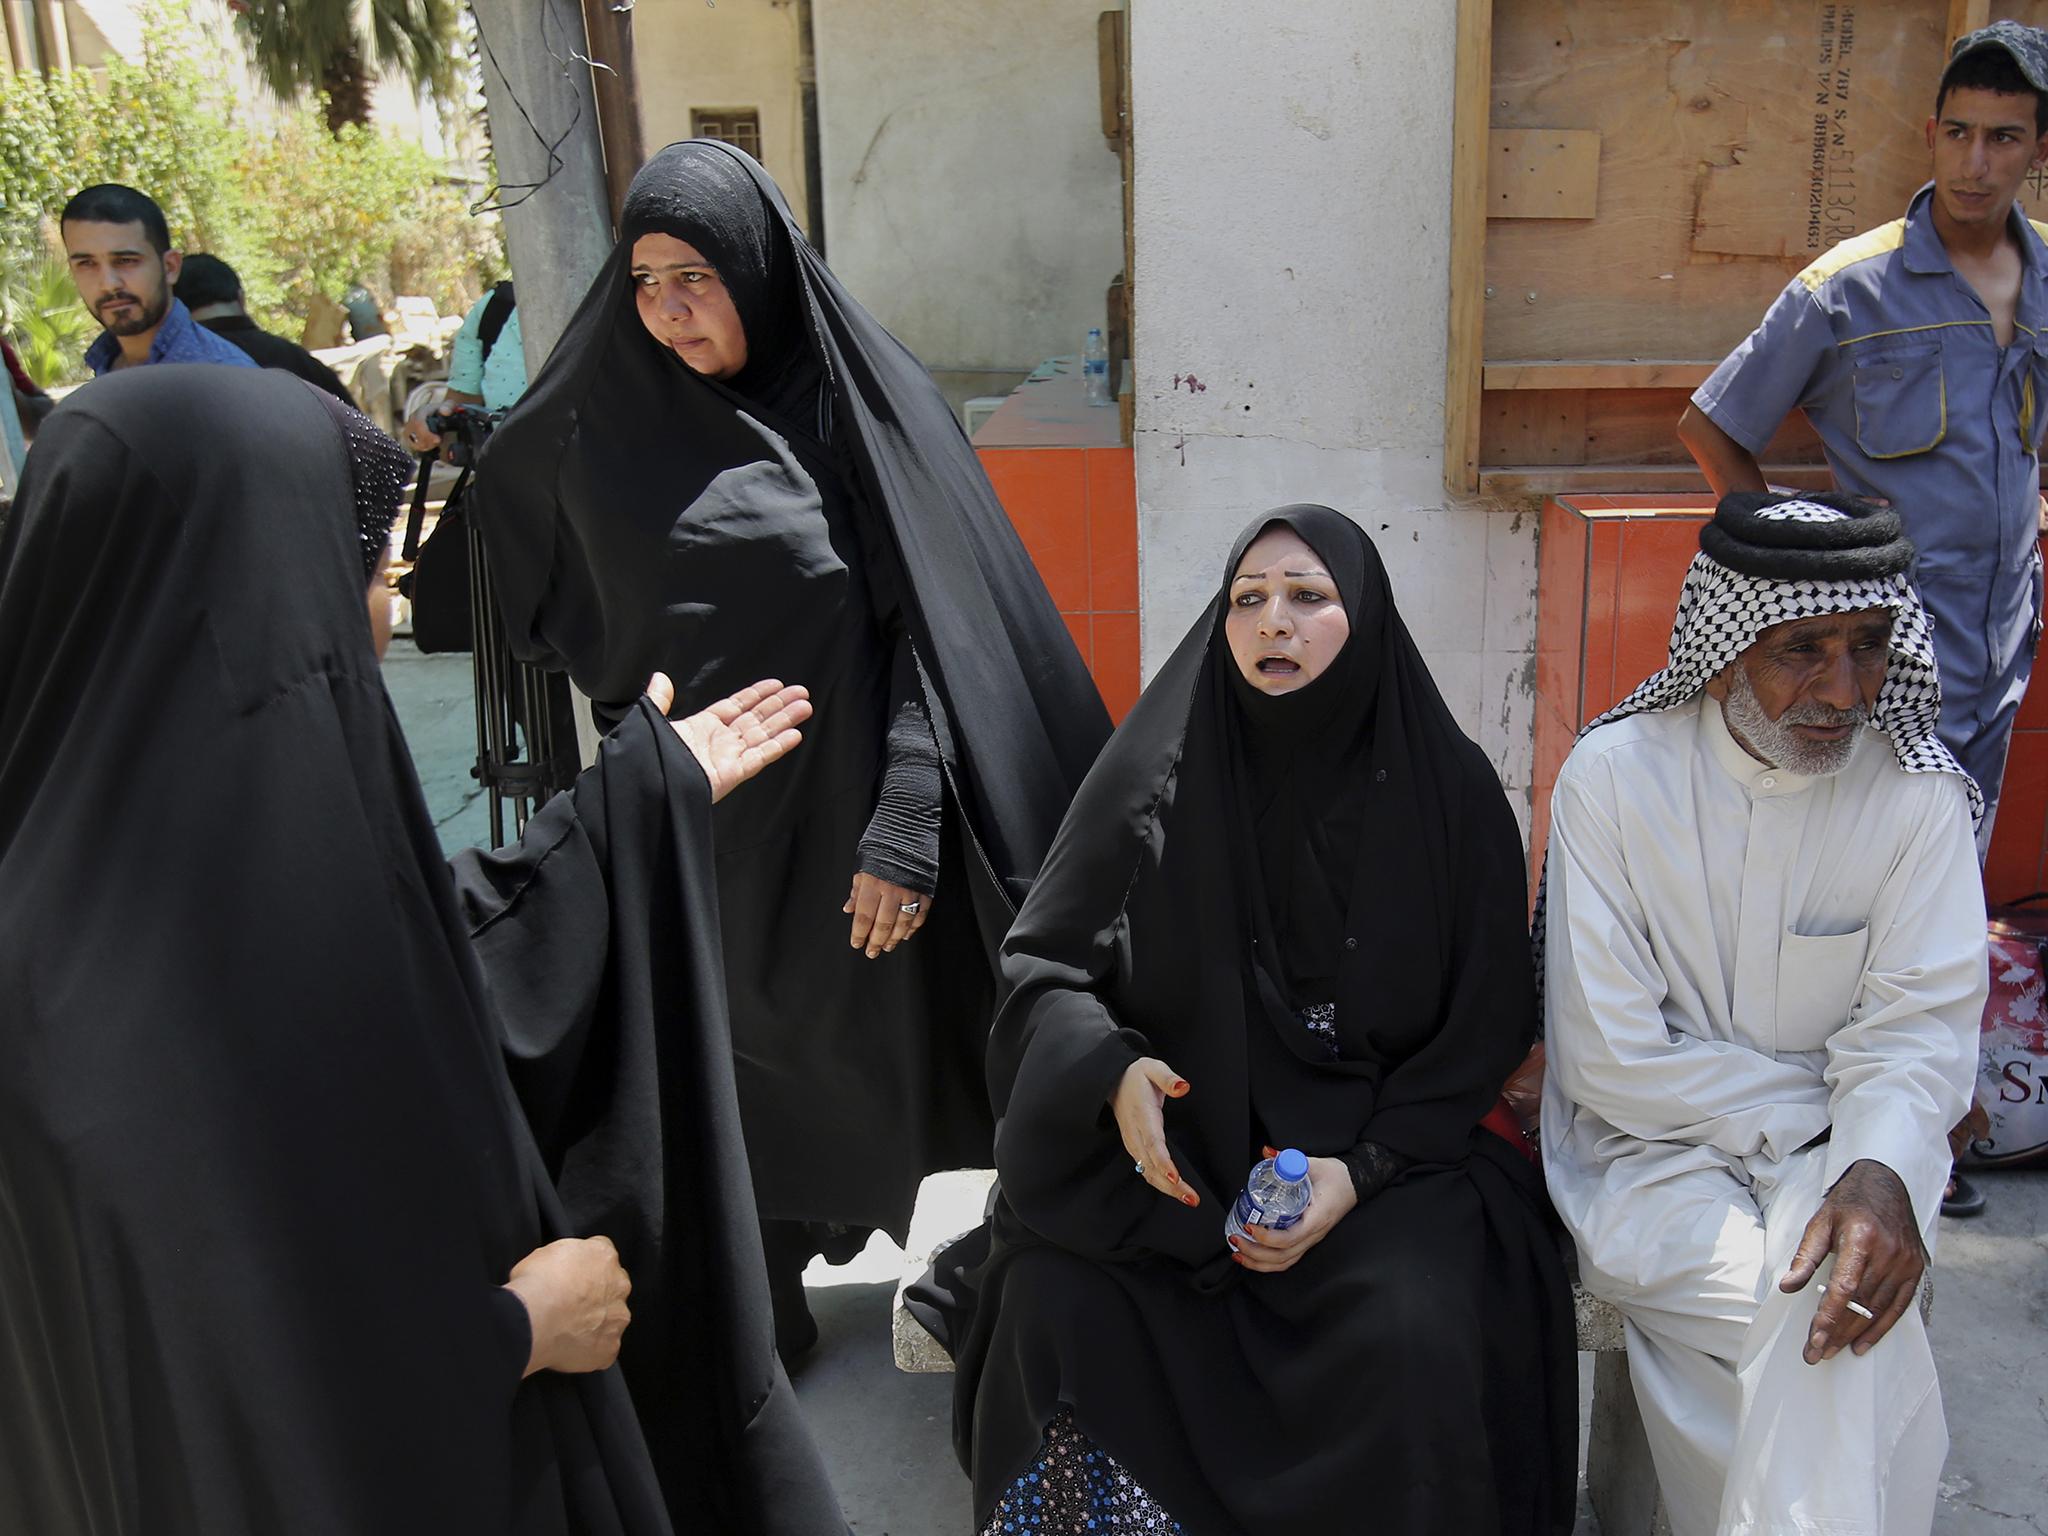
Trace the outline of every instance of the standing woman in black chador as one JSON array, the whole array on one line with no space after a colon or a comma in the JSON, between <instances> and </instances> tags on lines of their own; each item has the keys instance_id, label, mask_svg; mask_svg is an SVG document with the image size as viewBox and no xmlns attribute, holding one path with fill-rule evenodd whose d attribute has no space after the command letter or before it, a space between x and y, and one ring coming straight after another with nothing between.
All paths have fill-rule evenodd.
<instances>
[{"instance_id":1,"label":"standing woman in black chador","mask_svg":"<svg viewBox=\"0 0 2048 1536\"><path fill-rule=\"evenodd\" d=\"M1001 1191L975 1319L960 1350L957 1436L974 1478L978 1530L1080 1532L1113 1513L1127 1530L1437 1536L1567 1531L1574 1508L1575 1375L1568 1293L1537 1173L1525 1153L1480 1125L1533 1036L1534 1012L1520 832L1487 761L1451 718L1397 612L1378 552L1354 522L1324 507L1290 506L1258 519L1232 549L1219 595L1151 684L1086 781L1004 948L1005 999L988 1051ZM1314 1200L1298 1226L1231 1247L1223 1221L1252 1164L1276 1146L1308 1153Z\"/></svg>"},{"instance_id":2,"label":"standing woman in black chador","mask_svg":"<svg viewBox=\"0 0 2048 1536\"><path fill-rule=\"evenodd\" d=\"M702 1531L778 1536L844 1531L836 1501L775 1356L724 1025L709 854L711 799L772 746L786 747L774 700L798 695L748 696L718 716L671 723L641 698L579 781L530 821L523 845L463 861L453 884L380 675L365 582L388 616L381 555L410 462L396 444L334 398L278 372L173 364L116 374L65 402L41 429L0 547L0 1102L0 1531L48 1536L147 1531L152 1536L654 1536ZM689 1127L656 1149L562 1141L609 1071ZM688 1330L628 1328L618 1239L640 1284L689 1303ZM687 1241L655 1242L616 1191L660 1178ZM623 1344L666 1369L667 1391L650 1412L609 1368ZM652 1011L683 1024L650 1042ZM752 703L760 738L735 742ZM639 1421L665 1441L653 1466Z\"/></svg>"},{"instance_id":3,"label":"standing woman in black chador","mask_svg":"<svg viewBox=\"0 0 2048 1536\"><path fill-rule=\"evenodd\" d=\"M762 675L803 679L818 709L805 749L783 772L737 791L716 812L718 882L738 1084L786 1358L815 1337L799 1278L809 1255L878 1226L903 1237L919 1178L933 1169L986 1164L991 1130L981 1071L993 990L993 954L1109 724L1065 629L957 423L924 369L845 291L804 240L767 173L732 147L701 139L664 148L635 177L623 208L621 240L526 397L494 436L479 469L476 513L515 651L570 674L605 720L632 701L651 670L670 674L685 712Z\"/></svg>"}]
</instances>

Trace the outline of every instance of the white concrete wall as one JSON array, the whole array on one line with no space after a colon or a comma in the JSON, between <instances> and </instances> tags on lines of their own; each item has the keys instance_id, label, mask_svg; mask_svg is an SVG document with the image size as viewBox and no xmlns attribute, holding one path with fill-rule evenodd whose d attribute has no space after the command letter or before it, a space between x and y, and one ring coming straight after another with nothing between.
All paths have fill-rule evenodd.
<instances>
[{"instance_id":1,"label":"white concrete wall","mask_svg":"<svg viewBox=\"0 0 2048 1536\"><path fill-rule=\"evenodd\" d=\"M827 257L839 278L932 369L1024 370L1051 355L1079 352L1088 327L1104 325L1105 291L1123 264L1120 167L1100 127L1096 18L1113 0L814 0L813 25L818 68Z\"/></svg>"},{"instance_id":2,"label":"white concrete wall","mask_svg":"<svg viewBox=\"0 0 2048 1536\"><path fill-rule=\"evenodd\" d=\"M799 17L794 0L661 0L638 0L633 12L634 51L643 139L648 152L692 136L692 110L753 107L760 113L763 161L801 225L807 218L801 99Z\"/></svg>"},{"instance_id":3,"label":"white concrete wall","mask_svg":"<svg viewBox=\"0 0 2048 1536\"><path fill-rule=\"evenodd\" d=\"M1455 5L1452 0L1291 0L1283 7L1247 7L1238 0L1135 0L1132 43L1135 152L1136 445L1143 665L1149 678L1217 589L1230 540L1256 512L1292 501L1320 501L1349 513L1372 533L1388 565L1398 604L1454 713L1490 756L1524 815L1531 774L1536 518L1529 509L1454 502L1444 488L1442 462Z\"/></svg>"}]
</instances>

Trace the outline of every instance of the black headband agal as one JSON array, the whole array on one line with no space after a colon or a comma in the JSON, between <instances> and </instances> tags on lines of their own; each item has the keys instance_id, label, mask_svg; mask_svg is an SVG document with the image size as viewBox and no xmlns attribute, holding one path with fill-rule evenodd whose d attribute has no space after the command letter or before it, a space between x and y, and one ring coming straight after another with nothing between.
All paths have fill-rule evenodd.
<instances>
[{"instance_id":1,"label":"black headband agal","mask_svg":"<svg viewBox=\"0 0 2048 1536\"><path fill-rule=\"evenodd\" d=\"M1916 553L1895 510L1861 498L1825 493L1806 495L1734 492L1722 498L1711 521L1700 530L1700 548L1711 560L1741 574L1762 579L1837 581L1882 580L1911 570Z\"/></svg>"}]
</instances>

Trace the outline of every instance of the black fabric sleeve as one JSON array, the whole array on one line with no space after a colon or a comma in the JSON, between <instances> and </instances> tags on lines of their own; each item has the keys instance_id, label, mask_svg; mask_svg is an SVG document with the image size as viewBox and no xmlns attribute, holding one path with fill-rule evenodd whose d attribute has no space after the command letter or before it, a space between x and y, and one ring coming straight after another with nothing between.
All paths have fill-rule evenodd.
<instances>
[{"instance_id":1,"label":"black fabric sleeve","mask_svg":"<svg viewBox=\"0 0 2048 1536\"><path fill-rule=\"evenodd\" d=\"M1362 1128L1362 1140L1373 1141L1419 1163L1458 1163L1466 1158L1474 1129L1497 1099L1503 1082L1520 1063L1534 1037L1535 1005L1533 970L1526 941L1526 877L1519 828L1492 771L1476 748L1470 748L1457 823L1460 829L1451 875L1457 895L1451 926L1450 984L1440 1029L1422 1049L1389 1069L1374 1113Z\"/></svg>"},{"instance_id":2,"label":"black fabric sleeve","mask_svg":"<svg viewBox=\"0 0 2048 1536\"><path fill-rule=\"evenodd\" d=\"M533 1345L531 1320L524 1303L514 1292L502 1286L491 1289L489 1303L493 1332L501 1346L508 1369L508 1382L514 1388L523 1380Z\"/></svg>"},{"instance_id":3,"label":"black fabric sleeve","mask_svg":"<svg viewBox=\"0 0 2048 1536\"><path fill-rule=\"evenodd\" d=\"M526 1391L594 1390L605 1377L621 1377L671 1508L702 1515L690 1529L783 1536L846 1531L828 1475L776 1358L757 1213L747 1170L721 961L709 787L695 759L645 697L601 744L596 763L530 819L519 844L493 852L465 851L452 862L460 913L469 925L500 1027L505 1066L561 1205L556 1230L611 1237L633 1282L633 1315L615 1371L536 1379Z\"/></svg>"},{"instance_id":4,"label":"black fabric sleeve","mask_svg":"<svg viewBox=\"0 0 2048 1536\"><path fill-rule=\"evenodd\" d=\"M1363 1205L1382 1190L1411 1165L1412 1160L1375 1141L1364 1140L1339 1159L1347 1169L1359 1204Z\"/></svg>"},{"instance_id":5,"label":"black fabric sleeve","mask_svg":"<svg viewBox=\"0 0 2048 1536\"><path fill-rule=\"evenodd\" d=\"M890 719L885 740L885 762L876 807L858 846L857 865L862 872L918 892L935 893L939 869L943 795L939 754L919 683L912 648L907 636L898 635L890 686Z\"/></svg>"}]
</instances>

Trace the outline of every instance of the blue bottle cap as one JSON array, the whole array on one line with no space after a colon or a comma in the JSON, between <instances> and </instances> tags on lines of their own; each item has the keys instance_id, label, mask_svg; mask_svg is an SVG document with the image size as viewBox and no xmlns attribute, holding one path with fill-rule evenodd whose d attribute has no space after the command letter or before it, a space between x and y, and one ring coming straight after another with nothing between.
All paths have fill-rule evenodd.
<instances>
[{"instance_id":1,"label":"blue bottle cap","mask_svg":"<svg viewBox=\"0 0 2048 1536\"><path fill-rule=\"evenodd\" d=\"M1275 1161L1275 1168L1280 1177L1290 1182L1297 1182L1307 1177L1308 1167L1306 1156L1297 1149L1290 1148L1281 1151Z\"/></svg>"}]
</instances>

